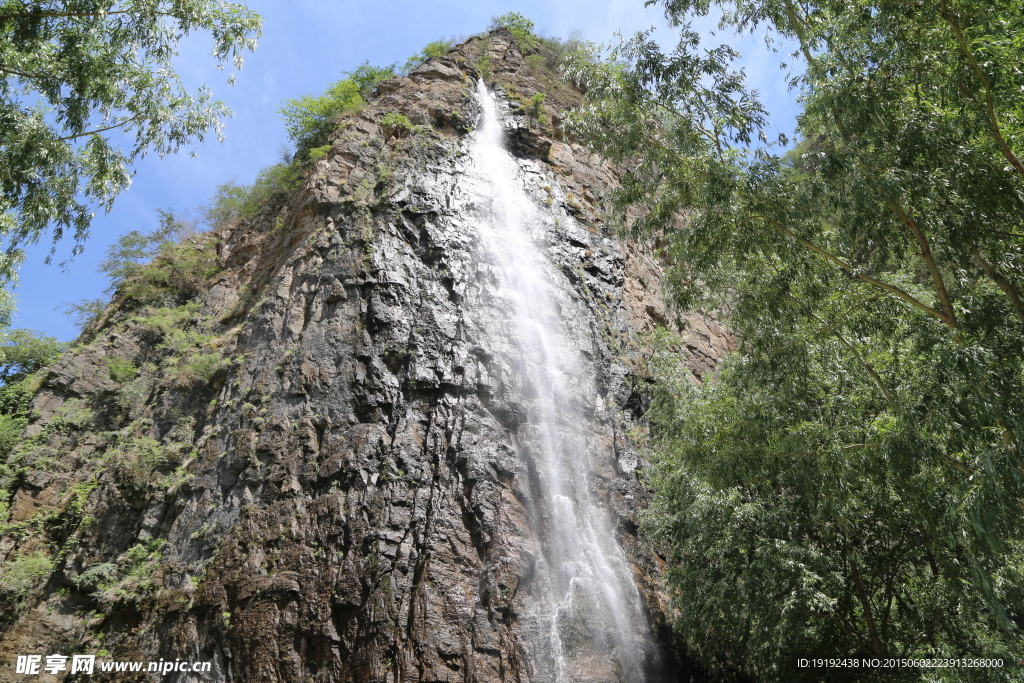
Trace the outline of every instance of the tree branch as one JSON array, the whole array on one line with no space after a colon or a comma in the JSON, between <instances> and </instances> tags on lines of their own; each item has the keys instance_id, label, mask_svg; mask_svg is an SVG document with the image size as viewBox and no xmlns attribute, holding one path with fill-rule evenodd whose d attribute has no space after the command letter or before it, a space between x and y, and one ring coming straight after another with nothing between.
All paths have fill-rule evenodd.
<instances>
[{"instance_id":1,"label":"tree branch","mask_svg":"<svg viewBox=\"0 0 1024 683\"><path fill-rule=\"evenodd\" d=\"M788 229L781 223L772 219L766 219L776 228L802 245L831 261L847 272L870 284L886 291L904 300L923 311L933 316L948 325L948 321L943 313L923 303L905 291L859 272L853 267L829 252L800 237Z\"/></svg>"},{"instance_id":2,"label":"tree branch","mask_svg":"<svg viewBox=\"0 0 1024 683\"><path fill-rule=\"evenodd\" d=\"M35 17L50 18L70 18L93 17L103 17L113 15L139 13L126 10L118 10L102 13L95 12L89 13L81 13L69 12L65 13L55 12L41 12L35 13L29 12L0 14L0 20L12 18L31 18ZM152 16L173 16L172 14L165 12L157 12Z\"/></svg>"},{"instance_id":3,"label":"tree branch","mask_svg":"<svg viewBox=\"0 0 1024 683\"><path fill-rule=\"evenodd\" d=\"M904 223L917 240L921 250L920 256L924 261L928 269L944 312L944 321L950 329L955 330L960 328L954 312L953 307L942 277L934 258L927 240L916 221L904 211L897 201L889 201L888 204L890 208Z\"/></svg>"},{"instance_id":4,"label":"tree branch","mask_svg":"<svg viewBox=\"0 0 1024 683\"><path fill-rule=\"evenodd\" d=\"M804 26L802 21L797 15L795 9L790 1L786 0L785 5L786 13L794 32L797 36L800 45L800 49L809 67L815 66L815 60L811 54L809 48Z\"/></svg>"},{"instance_id":5,"label":"tree branch","mask_svg":"<svg viewBox=\"0 0 1024 683\"><path fill-rule=\"evenodd\" d=\"M864 610L865 617L869 630L872 646L877 657L884 657L885 650L877 630L869 598L862 580L860 574L857 564L851 553L849 561L854 581L857 588L858 596Z\"/></svg>"},{"instance_id":6,"label":"tree branch","mask_svg":"<svg viewBox=\"0 0 1024 683\"><path fill-rule=\"evenodd\" d=\"M38 79L41 77L39 75L23 72L13 68L4 65L0 65L0 71L11 74L20 76L25 78L34 79Z\"/></svg>"},{"instance_id":7,"label":"tree branch","mask_svg":"<svg viewBox=\"0 0 1024 683\"><path fill-rule=\"evenodd\" d=\"M897 414L901 414L901 410L899 405L894 396L870 363L864 358L856 347L851 343L836 329L829 323L817 315L795 297L788 295L803 306L809 315L831 331L834 336L851 352L862 367L871 377L876 385L885 397L891 408Z\"/></svg>"},{"instance_id":8,"label":"tree branch","mask_svg":"<svg viewBox=\"0 0 1024 683\"><path fill-rule=\"evenodd\" d=\"M991 84L989 80L981 69L970 50L963 32L962 28L955 20L947 5L946 0L941 0L941 15L947 22L953 31L957 42L961 50L967 58L973 70L984 86L986 98L986 111L989 125L1003 155L1011 164L1021 176L1024 176L1024 164L1015 156L1003 137L995 112L994 101Z\"/></svg>"},{"instance_id":9,"label":"tree branch","mask_svg":"<svg viewBox=\"0 0 1024 683\"><path fill-rule=\"evenodd\" d=\"M1024 323L1024 306L1018 291L1008 279L998 271L994 265L985 258L979 247L974 247L973 259L986 273L1003 291L1009 299L1020 320Z\"/></svg>"},{"instance_id":10,"label":"tree branch","mask_svg":"<svg viewBox=\"0 0 1024 683\"><path fill-rule=\"evenodd\" d=\"M59 141L65 141L97 134L122 127L126 124L139 118L139 116L135 116L124 120L106 127L73 135L63 137L56 139Z\"/></svg>"}]
</instances>

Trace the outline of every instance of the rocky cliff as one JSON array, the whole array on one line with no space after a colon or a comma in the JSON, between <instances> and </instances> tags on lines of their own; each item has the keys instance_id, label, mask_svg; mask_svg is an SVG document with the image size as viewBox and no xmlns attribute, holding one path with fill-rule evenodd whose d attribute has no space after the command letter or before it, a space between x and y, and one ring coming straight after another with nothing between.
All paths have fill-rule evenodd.
<instances>
[{"instance_id":1,"label":"rocky cliff","mask_svg":"<svg viewBox=\"0 0 1024 683\"><path fill-rule=\"evenodd\" d=\"M0 680L13 679L16 654L90 653L117 660L211 662L209 674L100 674L87 680L264 681L555 681L685 680L664 625L657 556L637 538L638 515L645 501L640 450L646 397L645 336L671 319L658 289L659 267L642 250L619 240L604 223L602 198L616 183L616 171L562 134L563 115L581 96L535 60L526 60L509 34L495 31L380 86L372 104L342 121L330 151L295 194L246 222L186 241L160 257L132 288L122 288L103 316L39 382L30 426L8 462L16 473L0 538L0 562L21 588L7 591L0 629ZM549 582L542 571L553 531L542 503L547 485L530 447L532 387L522 380L516 330L495 289L494 265L478 244L479 207L464 190L470 140L481 115L474 82L483 75L502 101L507 143L520 162L523 188L546 213L541 243L551 268L552 298L592 380L577 403L591 469L585 479L628 562L655 647L632 675L619 655L601 652L585 625L562 633L563 670L553 672L543 644ZM729 341L722 327L697 315L685 315L685 349L697 377L712 368Z\"/></svg>"}]
</instances>

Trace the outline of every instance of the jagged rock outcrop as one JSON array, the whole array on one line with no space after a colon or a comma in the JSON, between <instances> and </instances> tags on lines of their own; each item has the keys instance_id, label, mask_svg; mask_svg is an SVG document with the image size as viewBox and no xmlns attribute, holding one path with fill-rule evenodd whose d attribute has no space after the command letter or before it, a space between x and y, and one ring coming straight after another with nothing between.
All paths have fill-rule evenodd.
<instances>
[{"instance_id":1,"label":"jagged rock outcrop","mask_svg":"<svg viewBox=\"0 0 1024 683\"><path fill-rule=\"evenodd\" d=\"M21 557L53 562L36 593L11 597L0 642L0 678L6 681L15 654L106 651L113 660L209 660L213 671L204 677L172 672L159 681L549 681L533 656L532 584L545 533L528 506L538 484L529 455L516 448L527 412L500 326L479 324L489 282L455 192L477 113L472 83L484 66L513 109L509 145L530 163L537 200L570 218L548 230L547 254L567 282L563 293L579 312L570 323L582 339L601 394L586 422L600 461L591 476L594 494L606 504L654 626L667 649L657 558L637 537L638 514L646 499L638 447L646 405L645 336L673 319L658 289L659 267L641 248L621 242L604 224L602 198L616 183L616 171L562 134L562 117L580 96L545 70L530 70L510 35L496 31L381 85L371 105L343 120L330 152L295 195L251 221L178 245L171 269L218 267L215 277L144 300L123 291L77 346L49 370L39 388L25 442L12 456L21 469L0 539L0 561L13 568ZM686 314L683 336L697 377L711 369L730 343L725 328L697 314ZM573 680L611 680L612 673L583 662ZM525 104L536 92L546 92L542 111L530 113ZM389 112L404 115L411 125L381 125ZM662 676L673 681L670 652Z\"/></svg>"}]
</instances>

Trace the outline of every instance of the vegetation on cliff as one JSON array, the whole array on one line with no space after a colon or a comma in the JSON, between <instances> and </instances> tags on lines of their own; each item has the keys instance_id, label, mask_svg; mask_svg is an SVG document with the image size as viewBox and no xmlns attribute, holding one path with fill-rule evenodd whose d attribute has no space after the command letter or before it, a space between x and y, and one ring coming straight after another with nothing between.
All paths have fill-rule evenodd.
<instances>
[{"instance_id":1,"label":"vegetation on cliff","mask_svg":"<svg viewBox=\"0 0 1024 683\"><path fill-rule=\"evenodd\" d=\"M1021 295L1024 254L1024 76L1019 67L1024 21L1016 3L967 0L919 3L746 0L720 3L726 25L742 30L762 30L796 45L799 68L790 84L801 93L800 140L794 149L769 143L767 114L729 62L737 55L727 47L703 51L689 21L712 10L709 1L664 0L667 17L682 30L678 48L667 54L645 33L623 42L605 64L576 60L567 75L587 86L588 105L576 121L580 134L627 169L617 203L642 209L632 229L663 242L670 289L680 307L721 306L742 342L717 376L698 387L675 362L669 338L655 367L661 379L650 416L656 429L656 499L647 527L671 551L669 578L679 610L676 624L693 650L711 665L768 680L819 680L826 672L795 669L797 657L1002 657L1007 667L1021 657L1024 589L1024 306ZM883 674L829 670L827 680L858 680ZM962 670L927 669L929 680L962 680ZM1005 680L1006 670L972 670L970 680ZM885 680L924 679L917 669L885 671Z\"/></svg>"}]
</instances>

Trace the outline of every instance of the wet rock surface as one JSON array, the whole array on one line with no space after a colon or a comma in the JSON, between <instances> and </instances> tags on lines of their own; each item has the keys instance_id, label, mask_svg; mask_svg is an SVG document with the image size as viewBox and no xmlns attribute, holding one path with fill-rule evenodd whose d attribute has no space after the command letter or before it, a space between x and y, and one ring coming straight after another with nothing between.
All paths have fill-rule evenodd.
<instances>
[{"instance_id":1,"label":"wet rock surface","mask_svg":"<svg viewBox=\"0 0 1024 683\"><path fill-rule=\"evenodd\" d=\"M637 246L621 242L603 223L601 199L616 182L615 170L564 136L557 123L579 96L567 85L528 71L508 34L468 42L383 86L372 105L342 122L330 153L286 204L204 240L213 241L222 270L190 308L205 322L221 364L208 376L184 382L183 369L148 371L157 358L167 367L167 340L118 299L98 326L51 370L34 401L33 450L11 505L7 521L23 525L0 536L0 560L39 554L55 561L42 593L17 603L0 632L0 660L6 666L17 654L108 650L112 659L210 661L211 674L168 673L164 681L551 681L535 655L545 526L529 504L542 486L529 450L528 397L515 367L514 331L495 324L503 315L489 295L490 266L477 247L470 208L459 195L468 137L478 118L472 90L481 56L489 54L494 86L511 104L509 145L524 161L537 202L566 218L546 230L547 255L560 273L567 316L597 379L597 395L580 397L595 458L592 485L629 560L654 630L666 648L665 667L650 680L689 680L687 671L675 668L661 604L658 557L636 535L645 499L639 438L648 392L646 336L658 326L685 320L682 333L696 378L711 370L732 341L724 327L706 317L669 311L660 292L658 263ZM606 658L588 655L588 634L582 632L571 681L615 681L623 677ZM544 90L546 125L529 116L516 104ZM416 128L405 132L384 130L379 120L389 112L403 113ZM124 359L142 370L130 382L113 378L110 359ZM133 425L137 438L108 436ZM150 464L144 446L163 455Z\"/></svg>"}]
</instances>

